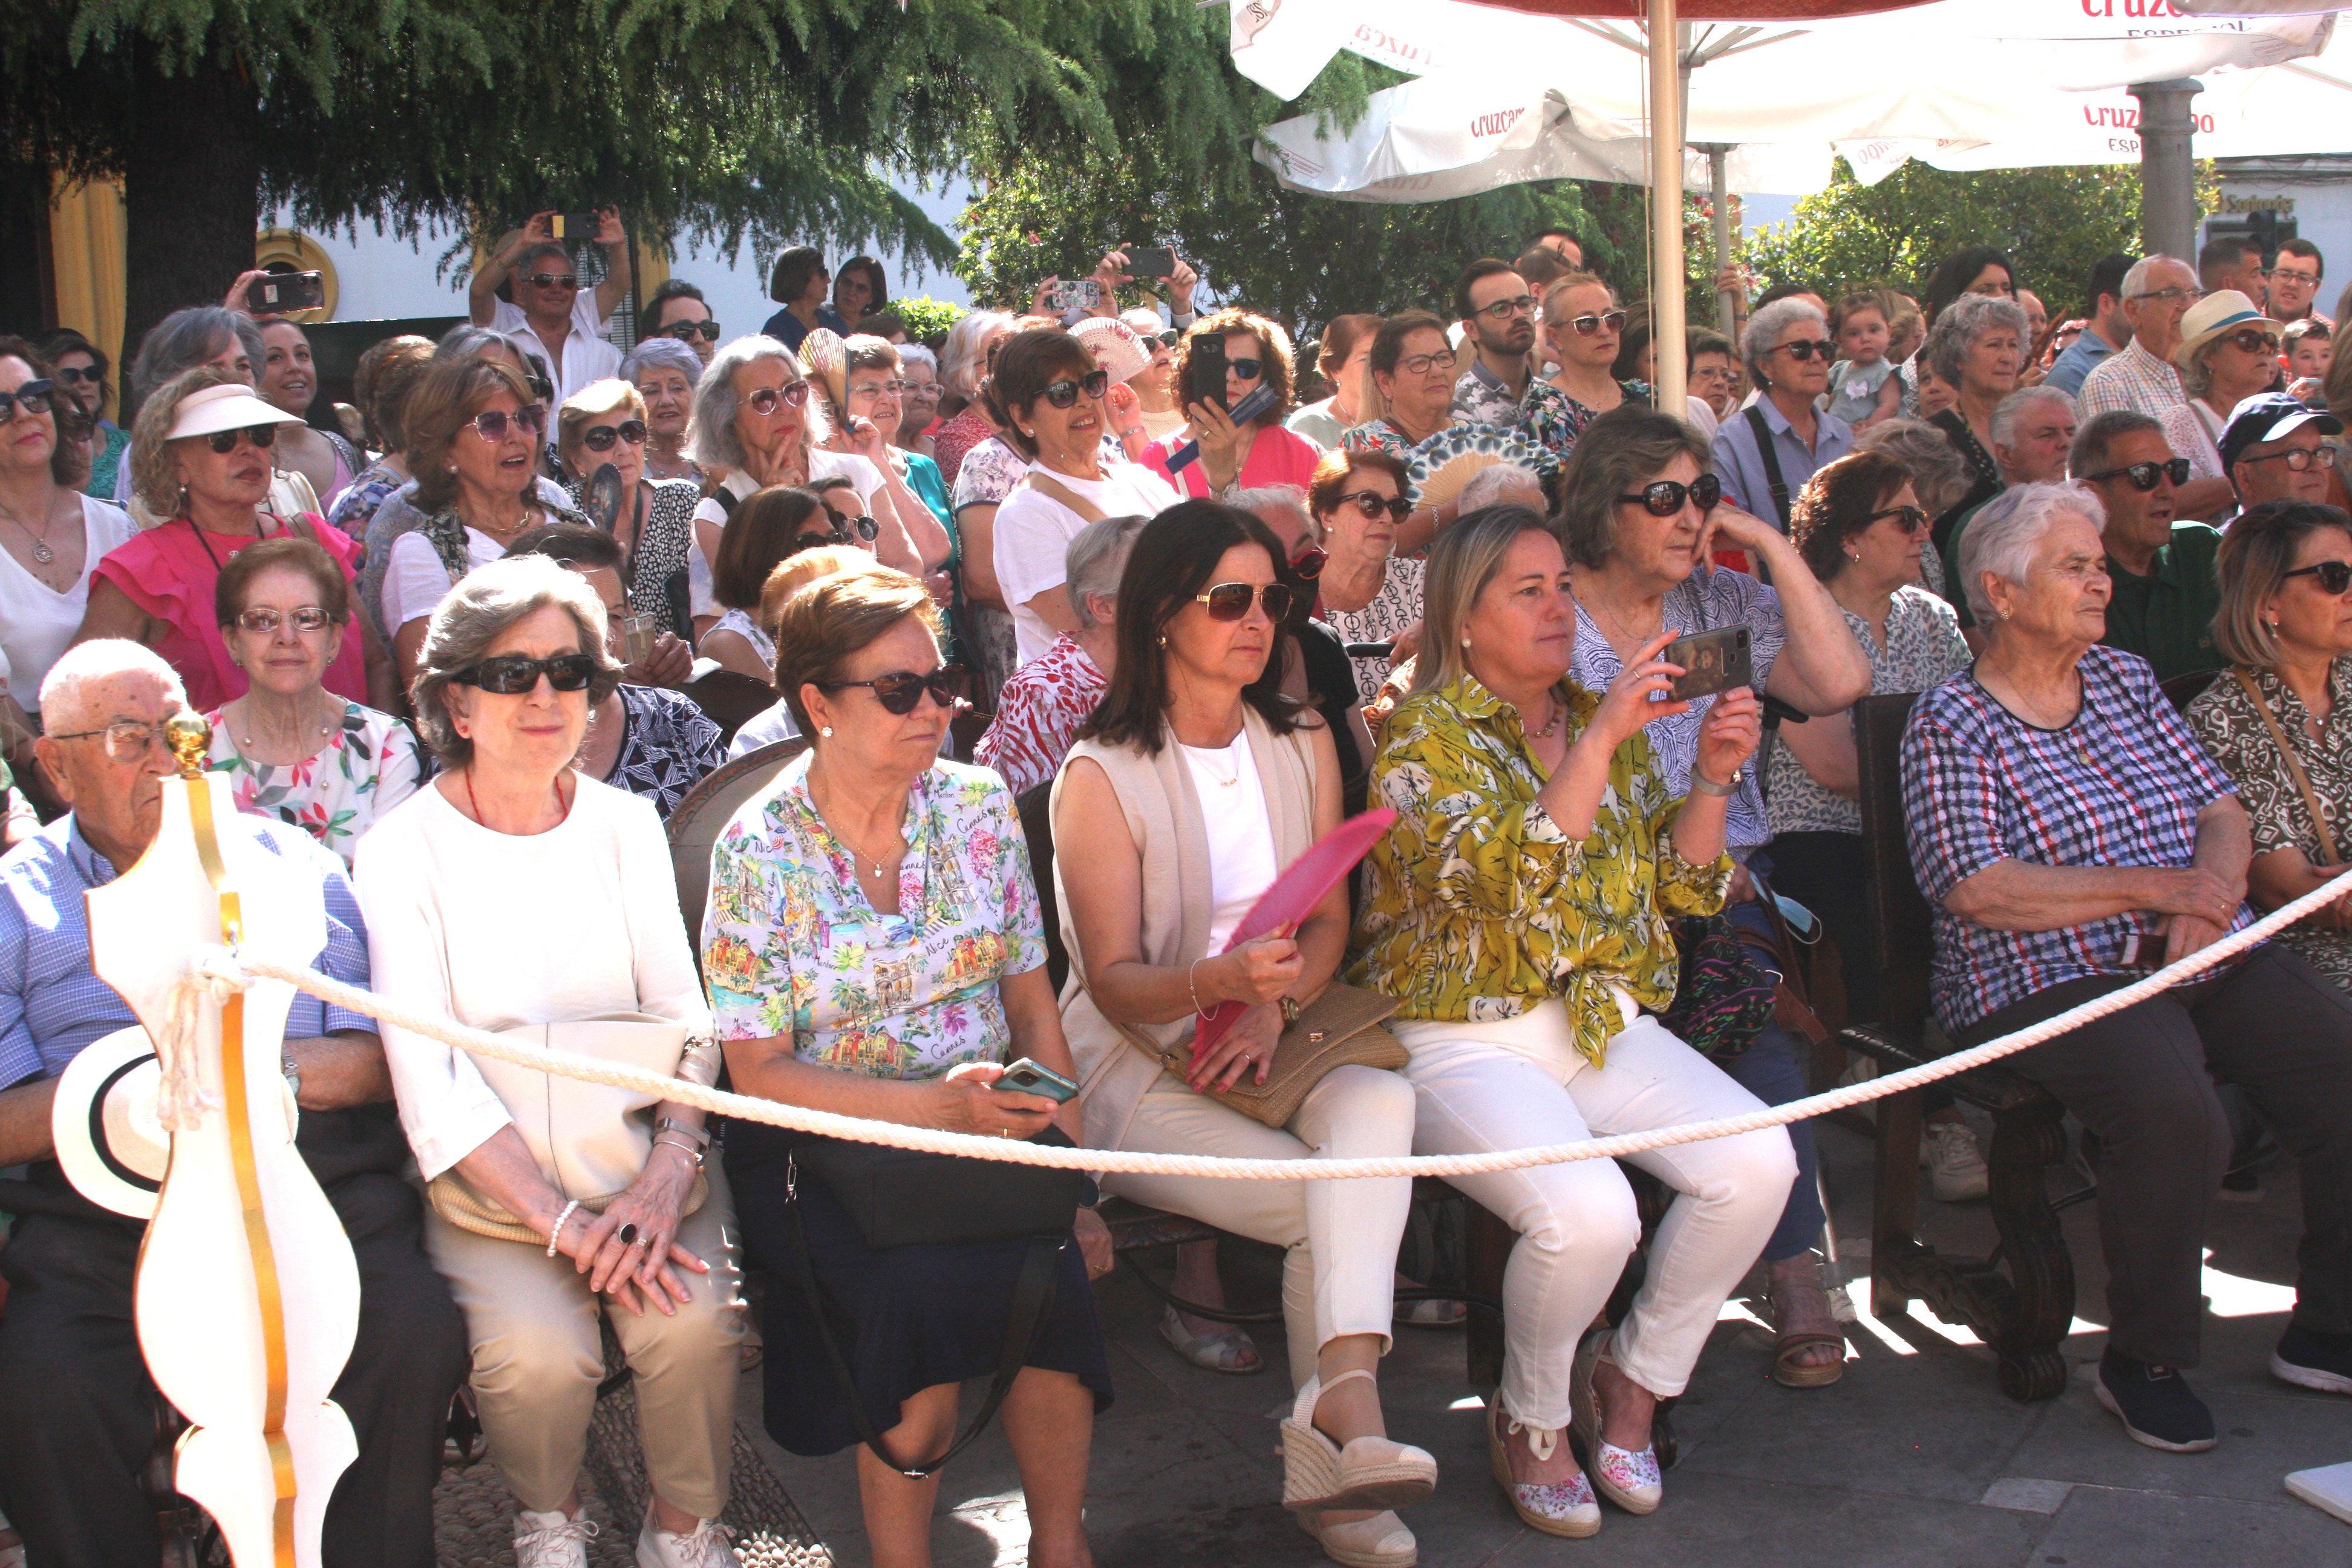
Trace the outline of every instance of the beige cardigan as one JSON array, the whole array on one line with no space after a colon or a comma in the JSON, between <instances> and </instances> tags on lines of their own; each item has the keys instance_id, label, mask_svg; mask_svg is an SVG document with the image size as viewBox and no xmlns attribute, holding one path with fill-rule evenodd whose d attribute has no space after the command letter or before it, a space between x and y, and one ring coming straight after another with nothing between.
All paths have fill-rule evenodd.
<instances>
[{"instance_id":1,"label":"beige cardigan","mask_svg":"<svg viewBox=\"0 0 2352 1568\"><path fill-rule=\"evenodd\" d=\"M1183 757L1171 738L1155 756L1088 740L1073 745L1068 759L1088 758L1103 768L1120 801L1129 834L1140 855L1143 893L1140 958L1152 965L1181 967L1205 955L1214 901L1201 804ZM1067 843L1056 833L1056 892L1070 968L1061 999L1065 1032L1079 1074L1085 1138L1088 1148L1119 1149L1139 1103L1164 1071L1158 1061L1127 1041L1097 1006L1086 985L1084 957L1061 876ZM1314 843L1316 763L1310 731L1276 736L1254 709L1244 708L1244 730L1270 812L1276 864L1287 868ZM1190 1041L1194 1021L1189 1016L1161 1025L1129 1025L1167 1045ZM1056 809L1066 764L1053 785Z\"/></svg>"}]
</instances>

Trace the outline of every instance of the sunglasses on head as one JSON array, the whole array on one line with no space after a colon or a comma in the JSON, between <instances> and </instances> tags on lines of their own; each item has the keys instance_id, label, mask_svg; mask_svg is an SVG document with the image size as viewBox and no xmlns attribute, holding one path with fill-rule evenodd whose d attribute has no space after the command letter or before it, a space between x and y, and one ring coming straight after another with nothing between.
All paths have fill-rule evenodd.
<instances>
[{"instance_id":1,"label":"sunglasses on head","mask_svg":"<svg viewBox=\"0 0 2352 1568\"><path fill-rule=\"evenodd\" d=\"M238 628L248 633L273 636L289 620L297 632L314 635L324 631L332 623L332 617L321 606L301 605L286 614L268 608L256 608L241 611L235 621Z\"/></svg>"},{"instance_id":2,"label":"sunglasses on head","mask_svg":"<svg viewBox=\"0 0 2352 1568\"><path fill-rule=\"evenodd\" d=\"M1622 310L1613 310L1603 313L1589 313L1571 318L1568 324L1580 335L1593 335L1604 330L1612 334L1622 331L1628 319L1627 313Z\"/></svg>"},{"instance_id":3,"label":"sunglasses on head","mask_svg":"<svg viewBox=\"0 0 2352 1568\"><path fill-rule=\"evenodd\" d=\"M236 448L240 437L249 441L257 448L267 451L273 447L279 426L273 423L241 428L208 433L205 438L214 453L226 456Z\"/></svg>"},{"instance_id":4,"label":"sunglasses on head","mask_svg":"<svg viewBox=\"0 0 2352 1568\"><path fill-rule=\"evenodd\" d=\"M1262 605L1268 619L1278 624L1285 620L1294 603L1294 592L1288 585L1278 582L1261 586L1241 582L1220 584L1193 597L1196 603L1204 605L1211 618L1222 622L1237 622L1246 617L1254 602Z\"/></svg>"},{"instance_id":5,"label":"sunglasses on head","mask_svg":"<svg viewBox=\"0 0 2352 1568\"><path fill-rule=\"evenodd\" d=\"M780 404L797 409L805 404L810 394L810 384L804 380L798 380L781 387L761 387L751 393L745 400L754 413L764 416L775 413Z\"/></svg>"},{"instance_id":6,"label":"sunglasses on head","mask_svg":"<svg viewBox=\"0 0 2352 1568\"><path fill-rule=\"evenodd\" d=\"M53 383L46 378L34 378L26 381L13 392L0 392L0 425L11 421L19 408L28 415L39 415L51 412Z\"/></svg>"},{"instance_id":7,"label":"sunglasses on head","mask_svg":"<svg viewBox=\"0 0 2352 1568\"><path fill-rule=\"evenodd\" d=\"M597 674L597 662L592 655L578 653L536 658L519 656L502 656L487 658L450 675L449 679L499 695L525 695L536 689L542 674L557 692L575 692L588 689Z\"/></svg>"},{"instance_id":8,"label":"sunglasses on head","mask_svg":"<svg viewBox=\"0 0 2352 1568\"><path fill-rule=\"evenodd\" d=\"M1641 493L1618 496L1620 503L1643 505L1654 517L1671 517L1681 511L1686 500L1702 511L1711 510L1721 500L1722 489L1719 478L1706 473L1686 486L1679 481L1659 480L1647 485Z\"/></svg>"},{"instance_id":9,"label":"sunglasses on head","mask_svg":"<svg viewBox=\"0 0 2352 1568\"><path fill-rule=\"evenodd\" d=\"M2284 574L2288 578L2314 576L2323 593L2331 595L2341 595L2352 588L2352 563L2340 560L2329 560L2289 571Z\"/></svg>"},{"instance_id":10,"label":"sunglasses on head","mask_svg":"<svg viewBox=\"0 0 2352 1568\"><path fill-rule=\"evenodd\" d=\"M968 671L958 666L943 666L929 673L896 672L860 681L821 682L820 689L828 692L851 688L868 688L885 710L898 717L912 713L926 690L940 709L952 712L963 700L968 687Z\"/></svg>"},{"instance_id":11,"label":"sunglasses on head","mask_svg":"<svg viewBox=\"0 0 2352 1568\"><path fill-rule=\"evenodd\" d=\"M1078 378L1058 380L1045 387L1039 395L1055 409L1066 410L1074 406L1082 393L1091 400L1101 400L1106 395L1109 384L1107 371L1097 370Z\"/></svg>"},{"instance_id":12,"label":"sunglasses on head","mask_svg":"<svg viewBox=\"0 0 2352 1568\"><path fill-rule=\"evenodd\" d=\"M581 285L578 277L571 274L558 275L541 272L530 275L523 280L532 286L542 289L556 288L567 290L577 290Z\"/></svg>"},{"instance_id":13,"label":"sunglasses on head","mask_svg":"<svg viewBox=\"0 0 2352 1568\"><path fill-rule=\"evenodd\" d=\"M667 335L682 340L699 336L706 342L716 342L720 335L720 324L713 319L696 321L684 321L672 323L661 330Z\"/></svg>"},{"instance_id":14,"label":"sunglasses on head","mask_svg":"<svg viewBox=\"0 0 2352 1568\"><path fill-rule=\"evenodd\" d=\"M1404 497L1385 497L1367 489L1340 496L1338 500L1340 504L1352 503L1366 521L1376 521L1384 513L1395 521L1402 522L1412 511L1412 502Z\"/></svg>"},{"instance_id":15,"label":"sunglasses on head","mask_svg":"<svg viewBox=\"0 0 2352 1568\"><path fill-rule=\"evenodd\" d=\"M2175 458L2164 462L2146 461L2101 471L2088 476L2090 483L2123 478L2136 489L2143 492L2153 492L2161 479L2168 479L2175 487L2186 484L2190 477L2191 461L2184 458Z\"/></svg>"},{"instance_id":16,"label":"sunglasses on head","mask_svg":"<svg viewBox=\"0 0 2352 1568\"><path fill-rule=\"evenodd\" d=\"M85 384L101 387L104 380L103 374L93 367L60 366L56 373L55 379L70 386Z\"/></svg>"},{"instance_id":17,"label":"sunglasses on head","mask_svg":"<svg viewBox=\"0 0 2352 1568\"><path fill-rule=\"evenodd\" d=\"M1835 358L1835 343L1831 341L1804 341L1799 340L1778 345L1778 350L1786 352L1791 359L1801 363L1809 360L1818 353L1825 362Z\"/></svg>"},{"instance_id":18,"label":"sunglasses on head","mask_svg":"<svg viewBox=\"0 0 2352 1568\"><path fill-rule=\"evenodd\" d=\"M482 439L491 442L502 441L509 433L509 425L523 433L536 435L545 428L546 409L540 403L523 405L510 415L501 410L488 410L478 414L469 422Z\"/></svg>"},{"instance_id":19,"label":"sunglasses on head","mask_svg":"<svg viewBox=\"0 0 2352 1568\"><path fill-rule=\"evenodd\" d=\"M1907 505L1881 510L1870 514L1867 521L1872 523L1890 518L1897 520L1903 530L1907 532L1917 532L1928 527L1932 520L1923 509L1915 505Z\"/></svg>"},{"instance_id":20,"label":"sunglasses on head","mask_svg":"<svg viewBox=\"0 0 2352 1568\"><path fill-rule=\"evenodd\" d=\"M619 442L625 441L634 446L642 445L646 438L646 427L644 421L631 417L616 426L594 426L583 432L581 437L582 444L590 450L599 452L611 450Z\"/></svg>"}]
</instances>

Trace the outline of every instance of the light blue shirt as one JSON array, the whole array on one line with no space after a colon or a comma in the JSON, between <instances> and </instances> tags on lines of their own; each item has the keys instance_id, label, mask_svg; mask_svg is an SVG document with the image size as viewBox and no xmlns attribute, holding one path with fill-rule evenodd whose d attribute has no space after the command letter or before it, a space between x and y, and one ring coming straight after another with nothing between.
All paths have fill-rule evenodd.
<instances>
[{"instance_id":1,"label":"light blue shirt","mask_svg":"<svg viewBox=\"0 0 2352 1568\"><path fill-rule=\"evenodd\" d=\"M2042 384L2075 396L2080 395L2084 379L2096 365L2118 351L2095 331L2086 327L2067 348L2058 355Z\"/></svg>"},{"instance_id":2,"label":"light blue shirt","mask_svg":"<svg viewBox=\"0 0 2352 1568\"><path fill-rule=\"evenodd\" d=\"M1713 466L1728 499L1744 510L1786 529L1786 521L1775 507L1770 483L1747 409L1724 419L1713 444ZM1768 395L1751 405L1760 412L1772 436L1782 479L1791 504L1813 472L1852 451L1853 437L1850 426L1832 414L1818 413L1815 444L1810 451L1775 403Z\"/></svg>"}]
</instances>

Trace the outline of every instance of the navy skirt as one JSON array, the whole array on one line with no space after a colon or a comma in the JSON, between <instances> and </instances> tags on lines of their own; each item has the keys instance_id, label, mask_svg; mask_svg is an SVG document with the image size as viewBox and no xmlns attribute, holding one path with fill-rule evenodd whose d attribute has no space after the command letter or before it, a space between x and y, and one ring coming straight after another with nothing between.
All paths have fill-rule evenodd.
<instances>
[{"instance_id":1,"label":"navy skirt","mask_svg":"<svg viewBox=\"0 0 2352 1568\"><path fill-rule=\"evenodd\" d=\"M852 1372L867 1418L877 1434L898 1425L903 1402L927 1387L992 1376L1000 1359L1011 1300L1029 1244L1026 1240L870 1248L846 1214L819 1183L803 1176L797 1205L831 1330ZM821 1339L794 1259L785 1181L792 1134L761 1124L736 1121L727 1131L726 1167L748 1259L770 1277L765 1299L764 1425L785 1450L806 1458L830 1455L858 1443L836 1373ZM1104 1342L1080 1249L1069 1239L1062 1248L1055 1297L1024 1364L1074 1374L1093 1393L1098 1413L1112 1398Z\"/></svg>"}]
</instances>

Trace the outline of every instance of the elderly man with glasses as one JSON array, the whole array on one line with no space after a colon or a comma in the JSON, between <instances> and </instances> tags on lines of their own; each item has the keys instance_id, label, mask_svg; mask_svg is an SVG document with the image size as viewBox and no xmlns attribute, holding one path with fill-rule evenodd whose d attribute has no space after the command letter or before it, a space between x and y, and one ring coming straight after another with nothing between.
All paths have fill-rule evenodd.
<instances>
[{"instance_id":1,"label":"elderly man with glasses","mask_svg":"<svg viewBox=\"0 0 2352 1568\"><path fill-rule=\"evenodd\" d=\"M552 234L553 212L536 213L523 227L506 236L489 259L475 272L468 292L471 323L510 334L529 331L544 347L553 371L554 402L558 405L593 382L617 374L621 352L604 336L613 314L632 289L633 274L627 242L615 207L598 213L600 229L594 239L606 249L605 277L590 289L579 279L566 246ZM497 298L496 288L511 278L512 302Z\"/></svg>"},{"instance_id":2,"label":"elderly man with glasses","mask_svg":"<svg viewBox=\"0 0 2352 1568\"><path fill-rule=\"evenodd\" d=\"M2170 408L2187 401L2187 394L2170 357L2181 340L2181 318L2204 294L2198 273L2182 260L2161 255L2142 258L2124 276L2123 313L2134 334L2130 342L2095 366L2084 380L2078 408L2083 419L2126 408L2158 419Z\"/></svg>"},{"instance_id":3,"label":"elderly man with glasses","mask_svg":"<svg viewBox=\"0 0 2352 1568\"><path fill-rule=\"evenodd\" d=\"M69 649L47 673L40 696L50 731L35 742L37 762L71 810L0 861L0 1168L23 1163L25 1179L0 1183L0 1205L18 1218L0 1264L11 1291L0 1329L0 1507L23 1534L30 1562L56 1568L107 1568L159 1562L163 1545L142 1474L153 1458L159 1400L136 1342L132 1294L144 1224L94 1204L65 1178L50 1140L57 1079L84 1048L138 1020L91 967L83 892L110 882L143 855L160 829L163 780L174 770L161 725L186 705L177 675L153 653L130 641L102 638ZM300 1117L297 1143L352 1242L361 1280L359 1332L331 1396L352 1420L360 1453L336 1483L322 1529L326 1568L430 1568L436 1561L432 1503L449 1402L467 1368L463 1320L420 1247L421 1203L402 1174L408 1157L374 1021L297 993L280 1049ZM346 984L368 984L368 943L360 910L341 861L299 829L260 816L224 817L223 831L246 832L322 889L327 941L314 966Z\"/></svg>"},{"instance_id":4,"label":"elderly man with glasses","mask_svg":"<svg viewBox=\"0 0 2352 1568\"><path fill-rule=\"evenodd\" d=\"M2068 457L2068 472L2076 484L2098 497L2105 572L2112 586L2102 642L2150 661L2158 680L2221 666L2211 629L2221 599L2213 563L2222 537L2213 526L2179 516L2181 488L2189 482L2190 461L2174 454L2158 421L2132 410L2112 410L2087 419L2077 432Z\"/></svg>"},{"instance_id":5,"label":"elderly man with glasses","mask_svg":"<svg viewBox=\"0 0 2352 1568\"><path fill-rule=\"evenodd\" d=\"M2344 424L2335 414L2312 408L2284 392L2267 392L2245 398L2236 405L2218 445L2223 466L2244 510L2275 500L2318 503L2327 500L2328 479L2336 449L2332 438L2344 435Z\"/></svg>"}]
</instances>

